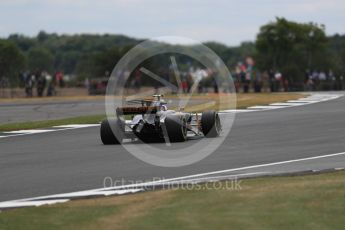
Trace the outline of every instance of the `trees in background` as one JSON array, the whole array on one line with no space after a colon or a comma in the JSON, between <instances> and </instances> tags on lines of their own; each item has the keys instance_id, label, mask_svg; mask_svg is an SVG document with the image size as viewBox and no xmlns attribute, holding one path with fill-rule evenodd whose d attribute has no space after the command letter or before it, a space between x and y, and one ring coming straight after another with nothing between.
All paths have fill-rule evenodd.
<instances>
[{"instance_id":1,"label":"trees in background","mask_svg":"<svg viewBox=\"0 0 345 230\"><path fill-rule=\"evenodd\" d=\"M244 42L239 46L233 48L217 42L210 42L204 43L221 57L225 64L232 70L237 66L238 62L243 61L249 56L254 57L256 62L256 66L259 71L274 69L279 71L289 78L291 82L302 82L306 69L327 71L331 68L337 76L344 75L345 71L345 35L326 36L324 26L311 23L298 23L289 21L283 18L277 18L276 20L261 27L255 42ZM12 34L6 39L1 40L1 62L0 77L7 76L15 82L19 72L27 70L36 71L48 71L52 74L56 71L61 71L67 74L75 75L80 79L99 77L104 76L106 71L111 71L118 60L132 47L142 41L141 40L119 35L96 35L92 34L62 35L42 31L35 37L28 37L17 34ZM153 60L151 65L156 65L162 68L168 68L167 63L161 59ZM180 57L182 61L186 58Z\"/></svg>"},{"instance_id":2,"label":"trees in background","mask_svg":"<svg viewBox=\"0 0 345 230\"><path fill-rule=\"evenodd\" d=\"M54 58L50 51L48 49L41 47L33 47L27 52L28 68L33 71L45 71L52 72L54 69L54 65L53 67L54 62Z\"/></svg>"},{"instance_id":3,"label":"trees in background","mask_svg":"<svg viewBox=\"0 0 345 230\"><path fill-rule=\"evenodd\" d=\"M9 36L7 40L11 41L17 45L26 58L27 62L26 68L32 71L41 70L45 70L50 72L61 71L67 74L77 75L80 80L87 78L101 77L105 75L105 72L110 72L118 60L132 47L142 41L142 40L132 38L120 35L108 35L110 34L100 35L85 34L77 35L58 35L54 33L47 33L41 30L36 37L28 37L18 34L13 34ZM237 47L229 47L223 44L215 42L204 43L215 51L224 61L230 68L248 55L253 55L255 48L254 43L248 42L244 43ZM162 58L154 61L154 65L164 67L168 67Z\"/></svg>"},{"instance_id":4,"label":"trees in background","mask_svg":"<svg viewBox=\"0 0 345 230\"><path fill-rule=\"evenodd\" d=\"M339 75L341 75L345 76L345 35L341 35L337 34L329 38L329 42L328 51L330 55L327 57L332 64L335 72Z\"/></svg>"},{"instance_id":5,"label":"trees in background","mask_svg":"<svg viewBox=\"0 0 345 230\"><path fill-rule=\"evenodd\" d=\"M111 59L124 54L122 50L126 50L128 46L132 46L140 42L140 40L120 35L111 35L107 34L101 35L84 34L72 35L58 35L54 33L47 33L41 30L36 37L29 37L18 34L11 34L6 40L15 44L19 48L26 58L27 62L25 67L18 71L22 71L26 69L33 71L39 70L40 71L45 70L50 72L61 71L65 73L80 76L81 78L90 77L98 77L103 76L106 70L113 69L108 67L110 61L114 65L119 58Z\"/></svg>"},{"instance_id":6,"label":"trees in background","mask_svg":"<svg viewBox=\"0 0 345 230\"><path fill-rule=\"evenodd\" d=\"M330 55L327 49L328 39L326 36L324 26L312 23L298 23L289 21L283 18L277 18L275 22L270 23L261 27L255 44L257 52L256 60L259 68L263 70L268 70L273 69L281 72L293 82L303 82L304 78L304 74L307 69L312 70L319 70L328 71L332 66Z\"/></svg>"},{"instance_id":7,"label":"trees in background","mask_svg":"<svg viewBox=\"0 0 345 230\"><path fill-rule=\"evenodd\" d=\"M18 76L21 69L25 68L25 58L23 54L19 49L14 42L4 40L0 40L0 81L4 84L8 84L12 85L17 84L19 80Z\"/></svg>"},{"instance_id":8,"label":"trees in background","mask_svg":"<svg viewBox=\"0 0 345 230\"><path fill-rule=\"evenodd\" d=\"M239 61L243 61L246 57L255 55L256 50L255 49L255 44L252 42L244 42L239 45L241 46L233 47L229 47L223 44L216 42L207 42L203 44L205 45L214 51L224 62L228 67L230 69L234 68L234 66L236 66Z\"/></svg>"}]
</instances>

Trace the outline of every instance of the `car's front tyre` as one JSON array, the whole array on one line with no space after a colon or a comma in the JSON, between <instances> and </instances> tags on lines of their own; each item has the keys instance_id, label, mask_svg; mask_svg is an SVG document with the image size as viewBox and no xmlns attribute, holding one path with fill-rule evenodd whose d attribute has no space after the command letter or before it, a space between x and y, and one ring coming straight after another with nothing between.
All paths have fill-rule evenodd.
<instances>
[{"instance_id":1,"label":"car's front tyre","mask_svg":"<svg viewBox=\"0 0 345 230\"><path fill-rule=\"evenodd\" d=\"M210 138L217 137L220 135L221 129L222 129L220 120L219 115L216 111L212 110L208 111L206 111L202 113L201 121L201 125L202 131L205 137Z\"/></svg>"}]
</instances>

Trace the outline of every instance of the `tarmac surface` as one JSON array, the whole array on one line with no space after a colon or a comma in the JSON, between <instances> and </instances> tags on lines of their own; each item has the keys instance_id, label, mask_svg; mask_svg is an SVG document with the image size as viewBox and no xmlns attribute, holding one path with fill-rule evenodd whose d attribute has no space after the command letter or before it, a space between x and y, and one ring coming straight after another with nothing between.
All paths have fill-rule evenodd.
<instances>
[{"instance_id":1,"label":"tarmac surface","mask_svg":"<svg viewBox=\"0 0 345 230\"><path fill-rule=\"evenodd\" d=\"M104 99L100 99L98 100L84 101L80 100L72 101L44 102L20 103L0 103L0 124L1 124L32 121L36 121L58 119L89 115L98 115L104 113L105 107Z\"/></svg>"},{"instance_id":2,"label":"tarmac surface","mask_svg":"<svg viewBox=\"0 0 345 230\"><path fill-rule=\"evenodd\" d=\"M0 140L0 201L4 201L37 196L78 191L103 187L104 178L109 177L114 180L139 181L170 178L237 168L236 173L243 173L263 171L273 174L288 172L315 170L322 170L330 168L345 168L345 155L338 155L331 157L317 158L306 161L298 161L275 165L271 163L345 152L345 96L334 100L302 106L265 111L236 114L236 118L230 134L225 141L213 154L199 162L188 166L173 168L158 167L150 165L139 160L130 154L121 146L103 146L99 137L99 127L84 128L4 138ZM190 142L180 143L180 147L191 144ZM264 164L269 164L262 167L250 167ZM14 107L18 112L20 108Z\"/></svg>"},{"instance_id":3,"label":"tarmac surface","mask_svg":"<svg viewBox=\"0 0 345 230\"><path fill-rule=\"evenodd\" d=\"M59 100L51 101L48 100L39 102L32 101L11 103L5 102L0 102L0 124L33 121L61 119L81 116L105 114L105 102L103 97L99 99L85 100L68 100L64 101L60 99ZM205 103L205 100L194 100L189 101L189 105L200 104ZM169 99L169 106L178 106L178 101L174 99Z\"/></svg>"}]
</instances>

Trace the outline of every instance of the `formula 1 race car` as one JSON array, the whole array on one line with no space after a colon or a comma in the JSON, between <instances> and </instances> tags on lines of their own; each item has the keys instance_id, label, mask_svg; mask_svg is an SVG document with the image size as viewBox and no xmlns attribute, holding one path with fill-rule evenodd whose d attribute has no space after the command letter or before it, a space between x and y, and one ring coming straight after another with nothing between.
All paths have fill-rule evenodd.
<instances>
[{"instance_id":1,"label":"formula 1 race car","mask_svg":"<svg viewBox=\"0 0 345 230\"><path fill-rule=\"evenodd\" d=\"M104 145L115 144L120 144L125 139L130 139L134 140L139 139L145 142L182 142L187 140L187 136L204 136L208 138L217 137L219 136L222 128L218 112L211 110L200 113L189 113L181 111L168 110L166 103L162 98L162 95L153 95L153 99L133 100L127 102L128 104L141 105L139 106L134 106L118 107L116 110L116 118L103 120L101 124L100 133L101 139ZM129 116L132 120L126 120Z\"/></svg>"}]
</instances>

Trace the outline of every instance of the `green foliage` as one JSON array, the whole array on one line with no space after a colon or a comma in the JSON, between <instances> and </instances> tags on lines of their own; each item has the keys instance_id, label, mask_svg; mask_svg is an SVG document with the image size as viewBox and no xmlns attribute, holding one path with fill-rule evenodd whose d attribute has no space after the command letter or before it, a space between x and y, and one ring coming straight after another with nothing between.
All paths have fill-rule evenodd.
<instances>
[{"instance_id":1,"label":"green foliage","mask_svg":"<svg viewBox=\"0 0 345 230\"><path fill-rule=\"evenodd\" d=\"M21 51L26 52L31 48L37 45L37 43L38 43L36 39L17 34L13 34L9 36L7 40L14 42L19 48Z\"/></svg>"},{"instance_id":2,"label":"green foliage","mask_svg":"<svg viewBox=\"0 0 345 230\"><path fill-rule=\"evenodd\" d=\"M258 64L261 69L274 69L282 71L286 75L292 78L296 81L302 81L304 72L307 69L326 69L331 67L326 57L328 40L325 34L325 29L323 25L319 25L312 23L298 23L289 21L283 18L277 18L275 22L270 23L261 27L256 42L257 56Z\"/></svg>"},{"instance_id":3,"label":"green foliage","mask_svg":"<svg viewBox=\"0 0 345 230\"><path fill-rule=\"evenodd\" d=\"M254 56L256 51L255 52L255 47L254 43L250 42L243 42L240 46L236 47L229 47L223 44L215 42L207 42L203 44L205 45L214 51L224 62L230 69L234 67L239 61L243 61L246 57L250 56Z\"/></svg>"},{"instance_id":4,"label":"green foliage","mask_svg":"<svg viewBox=\"0 0 345 230\"><path fill-rule=\"evenodd\" d=\"M329 38L329 42L328 53L329 53L328 57L328 61L332 63L332 68L338 76L340 75L344 75L345 71L345 35L339 35L337 34Z\"/></svg>"},{"instance_id":5,"label":"green foliage","mask_svg":"<svg viewBox=\"0 0 345 230\"><path fill-rule=\"evenodd\" d=\"M243 61L248 56L254 56L259 70L278 69L292 81L301 82L306 69L327 71L331 68L339 76L345 74L345 36L337 35L327 38L324 26L311 23L298 23L289 21L283 18L278 18L273 22L262 26L255 42L244 42L239 46L233 48L214 41L203 43L218 54L231 71L239 61ZM6 68L0 69L8 75L10 71L12 80L15 73L22 71L25 64L28 69L33 71L37 69L50 71L51 75L54 71L62 71L66 74L76 74L79 80L86 78L103 77L106 71L111 71L119 59L132 47L142 41L121 35L114 35L80 34L72 35L49 33L42 31L35 37L28 37L18 34L12 34L5 41L12 43L12 49L17 46L19 60L5 64ZM148 61L142 64L167 72L170 64L169 59L158 58ZM187 68L186 63L196 64L192 60L180 55L176 55L182 68ZM22 54L26 57L25 61Z\"/></svg>"},{"instance_id":6,"label":"green foliage","mask_svg":"<svg viewBox=\"0 0 345 230\"><path fill-rule=\"evenodd\" d=\"M16 83L18 81L19 71L23 69L24 67L25 62L25 58L21 51L18 48L13 42L4 40L0 40L0 79L7 77L12 85Z\"/></svg>"},{"instance_id":7,"label":"green foliage","mask_svg":"<svg viewBox=\"0 0 345 230\"><path fill-rule=\"evenodd\" d=\"M141 41L120 35L94 35L90 34L72 35L58 35L54 33L50 34L42 31L35 37L28 37L18 34L12 34L7 39L17 44L20 50L24 52L28 57L28 65L31 70L38 69L43 69L51 71L60 70L67 74L78 74L85 75L86 72L88 76L101 72L104 74L105 69L101 71L97 70L90 72L90 63L92 68L103 53L105 59L109 54L109 52L120 52L114 56L123 54L122 50L129 49L126 47L133 46ZM112 48L117 46L117 51ZM116 63L112 62L112 66ZM95 69L99 69L97 65Z\"/></svg>"},{"instance_id":8,"label":"green foliage","mask_svg":"<svg viewBox=\"0 0 345 230\"><path fill-rule=\"evenodd\" d=\"M28 62L28 66L30 70L37 70L53 71L53 68L54 58L50 51L45 48L39 47L34 47L29 50L27 56Z\"/></svg>"},{"instance_id":9,"label":"green foliage","mask_svg":"<svg viewBox=\"0 0 345 230\"><path fill-rule=\"evenodd\" d=\"M32 38L17 34L10 35L7 39L12 41L28 56L29 68L40 69L44 69L52 71L60 70L67 74L77 74L80 79L87 77L91 78L104 76L105 71L111 71L118 60L132 47L142 41L121 35L108 35L110 34L100 35L85 34L77 35L58 35L54 33L50 34L42 31L37 36ZM228 47L223 44L215 42L208 42L204 44L215 51L224 61L229 67L233 67L238 61L243 59L248 55L253 55L255 51L255 47L253 43L247 42L238 47ZM153 62L159 66L165 66L159 61Z\"/></svg>"},{"instance_id":10,"label":"green foliage","mask_svg":"<svg viewBox=\"0 0 345 230\"><path fill-rule=\"evenodd\" d=\"M92 59L93 64L94 68L89 72L93 75L90 77L100 77L105 76L105 72L109 72L110 73L114 67L114 66L122 57L124 55L133 47L128 45L126 46L114 46L108 49L101 53L96 54L91 57Z\"/></svg>"}]
</instances>

